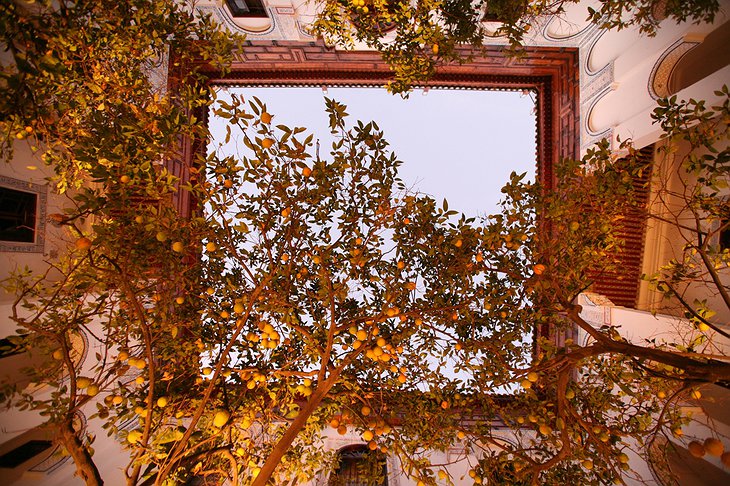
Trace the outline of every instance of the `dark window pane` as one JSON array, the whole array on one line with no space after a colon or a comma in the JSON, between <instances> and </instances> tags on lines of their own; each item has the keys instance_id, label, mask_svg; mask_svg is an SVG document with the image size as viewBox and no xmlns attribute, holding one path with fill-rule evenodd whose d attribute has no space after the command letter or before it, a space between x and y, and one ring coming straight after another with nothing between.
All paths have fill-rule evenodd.
<instances>
[{"instance_id":1,"label":"dark window pane","mask_svg":"<svg viewBox=\"0 0 730 486\"><path fill-rule=\"evenodd\" d=\"M234 17L268 17L267 13L261 0L226 0L226 3Z\"/></svg>"},{"instance_id":2,"label":"dark window pane","mask_svg":"<svg viewBox=\"0 0 730 486\"><path fill-rule=\"evenodd\" d=\"M35 456L48 449L52 446L52 442L44 440L31 440L1 456L0 457L0 467L5 468L14 468Z\"/></svg>"},{"instance_id":3,"label":"dark window pane","mask_svg":"<svg viewBox=\"0 0 730 486\"><path fill-rule=\"evenodd\" d=\"M4 241L33 243L35 239L36 216L37 194L0 187L0 240Z\"/></svg>"}]
</instances>

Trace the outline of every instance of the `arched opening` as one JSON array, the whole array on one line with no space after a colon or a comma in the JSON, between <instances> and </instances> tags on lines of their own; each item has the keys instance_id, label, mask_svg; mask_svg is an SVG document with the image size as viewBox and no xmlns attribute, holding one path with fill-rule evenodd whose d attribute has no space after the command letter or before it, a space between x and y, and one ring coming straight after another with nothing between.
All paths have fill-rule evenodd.
<instances>
[{"instance_id":1,"label":"arched opening","mask_svg":"<svg viewBox=\"0 0 730 486\"><path fill-rule=\"evenodd\" d=\"M365 444L358 444L340 449L337 454L337 465L329 477L328 486L388 486L388 480L387 461L385 455L379 451L371 451Z\"/></svg>"},{"instance_id":2,"label":"arched opening","mask_svg":"<svg viewBox=\"0 0 730 486\"><path fill-rule=\"evenodd\" d=\"M677 63L671 73L668 84L668 94L674 94L690 86L730 64L730 50L726 48L730 43L730 22L726 22L707 36L704 41L686 53Z\"/></svg>"}]
</instances>

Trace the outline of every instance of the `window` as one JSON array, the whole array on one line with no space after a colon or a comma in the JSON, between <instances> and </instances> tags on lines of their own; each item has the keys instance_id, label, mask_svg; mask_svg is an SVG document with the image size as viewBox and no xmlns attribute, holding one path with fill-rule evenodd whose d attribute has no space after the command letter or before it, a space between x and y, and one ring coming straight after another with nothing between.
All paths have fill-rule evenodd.
<instances>
[{"instance_id":1,"label":"window","mask_svg":"<svg viewBox=\"0 0 730 486\"><path fill-rule=\"evenodd\" d=\"M13 468L17 467L28 460L47 450L52 446L52 442L48 440L31 440L0 456L0 468Z\"/></svg>"},{"instance_id":2,"label":"window","mask_svg":"<svg viewBox=\"0 0 730 486\"><path fill-rule=\"evenodd\" d=\"M226 0L226 3L233 17L269 17L261 0Z\"/></svg>"},{"instance_id":3,"label":"window","mask_svg":"<svg viewBox=\"0 0 730 486\"><path fill-rule=\"evenodd\" d=\"M35 243L36 225L37 201L37 194L26 192L5 187L0 187L0 240L12 242Z\"/></svg>"},{"instance_id":4,"label":"window","mask_svg":"<svg viewBox=\"0 0 730 486\"><path fill-rule=\"evenodd\" d=\"M366 445L357 445L343 448L337 454L338 464L336 468L331 475L328 482L328 486L388 486L387 473L387 465L385 456L381 453L371 452Z\"/></svg>"},{"instance_id":5,"label":"window","mask_svg":"<svg viewBox=\"0 0 730 486\"><path fill-rule=\"evenodd\" d=\"M4 176L0 176L0 252L29 252L42 253L44 249L45 220L47 200L47 186L33 183Z\"/></svg>"}]
</instances>

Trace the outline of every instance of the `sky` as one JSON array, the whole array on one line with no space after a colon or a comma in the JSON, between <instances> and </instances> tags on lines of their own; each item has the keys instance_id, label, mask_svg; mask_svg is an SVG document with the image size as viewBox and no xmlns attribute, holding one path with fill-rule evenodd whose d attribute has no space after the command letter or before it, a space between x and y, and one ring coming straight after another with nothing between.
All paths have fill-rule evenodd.
<instances>
[{"instance_id":1,"label":"sky","mask_svg":"<svg viewBox=\"0 0 730 486\"><path fill-rule=\"evenodd\" d=\"M254 95L266 104L268 112L274 116L272 124L307 127L321 145L320 154L324 159L331 140L324 100L325 95L347 105L350 125L361 119L365 124L372 120L378 124L391 148L403 163L399 173L406 186L431 195L439 202L446 197L450 208L474 216L494 213L501 196L500 189L508 181L510 172L528 172L534 180L536 161L534 103L530 96L518 92L432 89L425 95L416 89L406 101L379 88L328 88L326 95L321 88L283 87L266 88L252 87L230 87L219 91L219 99L230 99L231 92L247 98ZM223 142L225 135L225 122L212 116L211 125L215 143ZM227 153L235 153L235 146L233 141L223 149Z\"/></svg>"}]
</instances>

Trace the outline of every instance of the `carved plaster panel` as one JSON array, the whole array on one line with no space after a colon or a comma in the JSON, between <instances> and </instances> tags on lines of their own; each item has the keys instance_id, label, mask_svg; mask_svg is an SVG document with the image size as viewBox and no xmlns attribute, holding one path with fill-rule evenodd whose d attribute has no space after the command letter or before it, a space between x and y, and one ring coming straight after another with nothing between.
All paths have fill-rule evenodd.
<instances>
[{"instance_id":1,"label":"carved plaster panel","mask_svg":"<svg viewBox=\"0 0 730 486\"><path fill-rule=\"evenodd\" d=\"M659 57L654 66L648 80L648 92L654 100L670 95L668 88L670 78L674 68L684 55L696 46L700 44L700 41L680 39L671 46Z\"/></svg>"},{"instance_id":2,"label":"carved plaster panel","mask_svg":"<svg viewBox=\"0 0 730 486\"><path fill-rule=\"evenodd\" d=\"M197 9L200 14L209 15L228 30L235 33L244 34L249 38L268 39L278 39L287 38L286 33L281 32L277 20L278 15L271 9L267 9L269 14L268 20L272 23L267 29L261 31L249 30L237 24L227 8L222 6L198 6Z\"/></svg>"}]
</instances>

